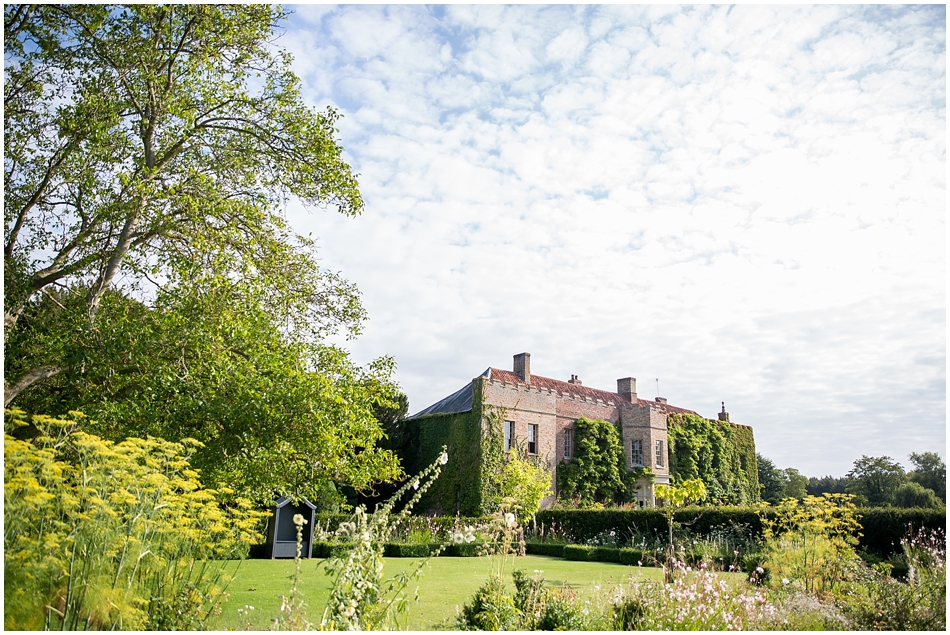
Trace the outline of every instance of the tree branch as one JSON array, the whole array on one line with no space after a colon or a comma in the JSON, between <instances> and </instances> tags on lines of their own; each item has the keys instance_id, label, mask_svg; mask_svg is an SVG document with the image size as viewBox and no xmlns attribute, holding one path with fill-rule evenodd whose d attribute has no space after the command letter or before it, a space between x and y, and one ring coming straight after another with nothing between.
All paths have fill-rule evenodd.
<instances>
[{"instance_id":1,"label":"tree branch","mask_svg":"<svg viewBox=\"0 0 950 635\"><path fill-rule=\"evenodd\" d=\"M31 370L21 377L12 385L5 385L4 403L5 407L19 395L23 391L35 384L56 375L66 369L62 366L47 365Z\"/></svg>"}]
</instances>

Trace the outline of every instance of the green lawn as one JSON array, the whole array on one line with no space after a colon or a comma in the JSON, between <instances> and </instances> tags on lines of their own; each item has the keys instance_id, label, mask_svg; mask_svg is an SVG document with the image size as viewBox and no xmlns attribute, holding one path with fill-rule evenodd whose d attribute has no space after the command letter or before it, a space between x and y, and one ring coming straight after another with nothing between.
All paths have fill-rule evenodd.
<instances>
[{"instance_id":1,"label":"green lawn","mask_svg":"<svg viewBox=\"0 0 950 635\"><path fill-rule=\"evenodd\" d=\"M487 578L491 564L487 558L436 557L431 559L421 578L411 583L409 597L418 586L420 603L411 603L406 629L411 630L430 630L452 628L457 608L469 600L477 589ZM224 629L267 629L279 610L281 596L289 593L294 566L293 560L248 560L240 563L228 590L230 597L215 628ZM539 569L550 585L570 585L583 597L625 581L631 576L661 580L661 569L633 567L611 563L570 561L544 556L525 556L510 560L505 574L510 585L510 570L521 568L531 573ZM308 619L319 624L332 581L324 573L320 560L303 560L300 586L309 610ZM415 561L409 559L389 558L385 562L386 577L409 568ZM248 619L237 612L246 605L255 607Z\"/></svg>"}]
</instances>

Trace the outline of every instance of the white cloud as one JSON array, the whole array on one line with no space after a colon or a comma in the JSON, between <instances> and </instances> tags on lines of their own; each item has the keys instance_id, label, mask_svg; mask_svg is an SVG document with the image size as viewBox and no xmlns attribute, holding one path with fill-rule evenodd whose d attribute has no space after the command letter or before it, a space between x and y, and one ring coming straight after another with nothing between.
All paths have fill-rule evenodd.
<instances>
[{"instance_id":1,"label":"white cloud","mask_svg":"<svg viewBox=\"0 0 950 635\"><path fill-rule=\"evenodd\" d=\"M889 454L902 461L910 451L945 450L946 131L945 18L939 7L450 6L442 8L350 6L302 13L281 41L294 51L306 94L318 108L332 102L344 111L340 137L360 178L368 210L358 220L293 213L295 227L319 235L324 262L360 285L371 320L363 337L348 344L358 361L392 353L399 364L398 377L415 412L460 387L489 365L507 367L513 353L529 350L538 374L563 378L579 373L588 385L612 390L616 376L636 375L649 396L656 376L669 402L712 416L724 398L735 420L753 425L760 450L782 466L796 466L808 475L843 474L860 454Z\"/></svg>"}]
</instances>

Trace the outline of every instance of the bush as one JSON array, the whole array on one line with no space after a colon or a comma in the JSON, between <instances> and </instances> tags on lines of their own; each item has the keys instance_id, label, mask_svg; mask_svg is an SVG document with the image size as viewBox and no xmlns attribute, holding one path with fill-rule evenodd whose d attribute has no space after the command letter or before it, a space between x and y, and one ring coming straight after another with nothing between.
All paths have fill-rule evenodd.
<instances>
[{"instance_id":1,"label":"bush","mask_svg":"<svg viewBox=\"0 0 950 635\"><path fill-rule=\"evenodd\" d=\"M32 422L40 435L27 442L5 434L4 453L5 489L4 512L4 625L9 630L71 629L190 630L206 628L224 600L227 582L221 561L246 556L250 544L258 540L264 514L254 511L247 500L236 500L224 507L217 497L230 492L203 489L188 460L199 443L188 439L176 444L159 439L129 439L116 444L78 430L84 415L71 412L68 420L33 415ZM5 411L8 429L29 425L24 412Z\"/></svg>"},{"instance_id":2,"label":"bush","mask_svg":"<svg viewBox=\"0 0 950 635\"><path fill-rule=\"evenodd\" d=\"M455 544L451 544L447 546L441 555L459 557L475 557L479 555L478 550L481 546L481 543L475 542L469 543L465 543Z\"/></svg>"},{"instance_id":3,"label":"bush","mask_svg":"<svg viewBox=\"0 0 950 635\"><path fill-rule=\"evenodd\" d=\"M599 546L593 548L590 553L590 559L594 561L605 562L620 562L620 549L615 547L609 547Z\"/></svg>"},{"instance_id":4,"label":"bush","mask_svg":"<svg viewBox=\"0 0 950 635\"><path fill-rule=\"evenodd\" d=\"M551 556L556 557L563 558L563 552L565 545L560 543L538 542L525 542L526 553L533 555Z\"/></svg>"},{"instance_id":5,"label":"bush","mask_svg":"<svg viewBox=\"0 0 950 635\"><path fill-rule=\"evenodd\" d=\"M437 543L405 544L399 543L384 543L384 557L404 558L425 558L437 553L441 545Z\"/></svg>"},{"instance_id":6,"label":"bush","mask_svg":"<svg viewBox=\"0 0 950 635\"><path fill-rule=\"evenodd\" d=\"M511 457L505 462L501 472L500 491L502 497L509 497L515 499L516 509L516 514L520 523L524 523L531 519L539 509L541 500L551 492L551 475L542 467L528 460L517 458L513 452Z\"/></svg>"},{"instance_id":7,"label":"bush","mask_svg":"<svg viewBox=\"0 0 950 635\"><path fill-rule=\"evenodd\" d=\"M344 542L334 541L314 540L312 547L311 556L314 558L328 559L334 557L344 557L352 548L352 544Z\"/></svg>"},{"instance_id":8,"label":"bush","mask_svg":"<svg viewBox=\"0 0 950 635\"><path fill-rule=\"evenodd\" d=\"M580 561L587 561L592 560L592 551L596 548L588 545L565 545L563 548L563 558L567 560Z\"/></svg>"},{"instance_id":9,"label":"bush","mask_svg":"<svg viewBox=\"0 0 950 635\"><path fill-rule=\"evenodd\" d=\"M458 616L457 623L459 630L517 630L519 614L512 597L506 594L503 581L497 575L493 575L477 591L471 603L466 604Z\"/></svg>"}]
</instances>

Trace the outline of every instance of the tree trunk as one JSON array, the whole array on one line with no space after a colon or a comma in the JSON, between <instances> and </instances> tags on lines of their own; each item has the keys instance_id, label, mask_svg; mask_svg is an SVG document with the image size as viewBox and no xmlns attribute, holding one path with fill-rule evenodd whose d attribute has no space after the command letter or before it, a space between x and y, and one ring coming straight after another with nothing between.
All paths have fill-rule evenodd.
<instances>
[{"instance_id":1,"label":"tree trunk","mask_svg":"<svg viewBox=\"0 0 950 635\"><path fill-rule=\"evenodd\" d=\"M5 407L11 403L20 393L34 384L49 378L65 370L64 366L47 365L31 370L22 376L12 385L5 385L4 404Z\"/></svg>"}]
</instances>

